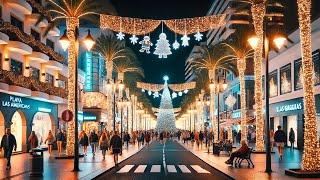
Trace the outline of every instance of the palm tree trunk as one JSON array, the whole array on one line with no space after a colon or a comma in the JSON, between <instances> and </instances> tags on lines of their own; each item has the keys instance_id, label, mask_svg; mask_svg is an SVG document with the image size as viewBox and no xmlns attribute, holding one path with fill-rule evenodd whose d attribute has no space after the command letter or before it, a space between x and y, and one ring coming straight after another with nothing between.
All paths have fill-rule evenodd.
<instances>
[{"instance_id":1,"label":"palm tree trunk","mask_svg":"<svg viewBox=\"0 0 320 180\"><path fill-rule=\"evenodd\" d=\"M256 151L264 151L264 124L263 111L262 96L263 98L262 89L262 72L261 74L262 67L263 45L263 23L266 10L266 8L265 3L260 3L258 4L253 4L251 8L254 27L255 28L255 32L259 40L258 47L255 49L254 54L254 59L255 81L255 99L256 121ZM267 79L265 82L267 83Z\"/></svg>"},{"instance_id":2,"label":"palm tree trunk","mask_svg":"<svg viewBox=\"0 0 320 180\"><path fill-rule=\"evenodd\" d=\"M75 108L75 104L77 100L74 97L76 92L74 92L74 87L77 86L77 82L75 82L75 78L76 74L74 73L77 59L78 47L76 40L75 34L76 28L77 28L79 24L79 20L76 18L68 18L66 24L67 22L67 35L70 41L70 45L68 49L68 77L69 75L68 82L68 109L71 110L75 117L77 115L77 111ZM73 155L74 153L74 138L75 124L74 120L68 123L67 136L67 143L66 154L69 155Z\"/></svg>"},{"instance_id":3,"label":"palm tree trunk","mask_svg":"<svg viewBox=\"0 0 320 180\"><path fill-rule=\"evenodd\" d=\"M215 89L217 88L213 87L215 88L210 88L210 118L212 121L212 128L214 137L214 141L216 142L220 141L218 139L218 124L217 120L215 116L215 96L216 92ZM215 70L209 70L209 79L215 81Z\"/></svg>"},{"instance_id":4,"label":"palm tree trunk","mask_svg":"<svg viewBox=\"0 0 320 180\"><path fill-rule=\"evenodd\" d=\"M319 150L317 147L317 124L316 115L314 94L313 63L312 59L311 36L311 18L310 14L311 6L311 0L298 0L298 10L299 20L300 34L301 46L302 60L303 80L304 102L304 113L305 117L304 134L304 150L302 162L302 169L309 171L315 171L320 169L319 165Z\"/></svg>"},{"instance_id":5,"label":"palm tree trunk","mask_svg":"<svg viewBox=\"0 0 320 180\"><path fill-rule=\"evenodd\" d=\"M240 92L240 96L241 114L241 139L243 140L247 140L247 125L246 108L246 99L245 82L245 75L246 63L246 59L244 58L237 60L237 66L239 73Z\"/></svg>"}]
</instances>

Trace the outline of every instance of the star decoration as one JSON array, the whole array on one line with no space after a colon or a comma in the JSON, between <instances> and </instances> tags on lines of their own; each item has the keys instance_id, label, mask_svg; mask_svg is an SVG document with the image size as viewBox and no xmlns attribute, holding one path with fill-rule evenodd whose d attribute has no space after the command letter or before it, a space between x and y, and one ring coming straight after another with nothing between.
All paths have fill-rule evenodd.
<instances>
[{"instance_id":1,"label":"star decoration","mask_svg":"<svg viewBox=\"0 0 320 180\"><path fill-rule=\"evenodd\" d=\"M116 34L117 38L117 39L122 40L123 40L125 36L126 35L121 32L120 32Z\"/></svg>"},{"instance_id":2,"label":"star decoration","mask_svg":"<svg viewBox=\"0 0 320 180\"><path fill-rule=\"evenodd\" d=\"M194 36L197 41L203 40L202 39L203 34L202 34L198 31Z\"/></svg>"},{"instance_id":3,"label":"star decoration","mask_svg":"<svg viewBox=\"0 0 320 180\"><path fill-rule=\"evenodd\" d=\"M176 39L175 41L172 45L173 49L176 50L180 47L180 45Z\"/></svg>"},{"instance_id":4,"label":"star decoration","mask_svg":"<svg viewBox=\"0 0 320 180\"><path fill-rule=\"evenodd\" d=\"M182 46L184 47L189 46L189 41L190 39L186 34L181 38L182 42Z\"/></svg>"},{"instance_id":5,"label":"star decoration","mask_svg":"<svg viewBox=\"0 0 320 180\"><path fill-rule=\"evenodd\" d=\"M133 45L137 43L138 43L138 39L139 39L136 35L132 35L129 39L130 39L130 41Z\"/></svg>"}]
</instances>

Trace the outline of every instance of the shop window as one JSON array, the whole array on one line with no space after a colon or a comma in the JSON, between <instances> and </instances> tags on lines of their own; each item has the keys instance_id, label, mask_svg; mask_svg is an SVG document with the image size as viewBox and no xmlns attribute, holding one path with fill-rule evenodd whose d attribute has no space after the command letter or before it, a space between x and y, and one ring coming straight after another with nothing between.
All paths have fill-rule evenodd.
<instances>
[{"instance_id":1,"label":"shop window","mask_svg":"<svg viewBox=\"0 0 320 180\"><path fill-rule=\"evenodd\" d=\"M66 88L66 82L62 80L59 80L58 83L58 87L62 88Z\"/></svg>"},{"instance_id":2,"label":"shop window","mask_svg":"<svg viewBox=\"0 0 320 180\"><path fill-rule=\"evenodd\" d=\"M46 46L50 47L50 48L54 49L54 42L49 39L46 39Z\"/></svg>"},{"instance_id":3,"label":"shop window","mask_svg":"<svg viewBox=\"0 0 320 180\"><path fill-rule=\"evenodd\" d=\"M52 85L54 84L54 79L53 75L46 73L46 83L48 83Z\"/></svg>"},{"instance_id":4,"label":"shop window","mask_svg":"<svg viewBox=\"0 0 320 180\"><path fill-rule=\"evenodd\" d=\"M22 151L23 135L23 122L22 122L23 120L19 112L15 112L11 120L11 124L10 129L11 127L11 133L15 136L17 145L16 151L20 152Z\"/></svg>"},{"instance_id":5,"label":"shop window","mask_svg":"<svg viewBox=\"0 0 320 180\"><path fill-rule=\"evenodd\" d=\"M34 78L35 79L39 80L40 74L40 70L34 67L30 67L30 76Z\"/></svg>"},{"instance_id":6,"label":"shop window","mask_svg":"<svg viewBox=\"0 0 320 180\"><path fill-rule=\"evenodd\" d=\"M280 68L280 92L281 96L283 94L290 93L292 88L291 77L291 64L289 64L285 66Z\"/></svg>"},{"instance_id":7,"label":"shop window","mask_svg":"<svg viewBox=\"0 0 320 180\"><path fill-rule=\"evenodd\" d=\"M24 32L23 24L24 23L13 16L11 16L11 23L14 27L15 26L23 32Z\"/></svg>"},{"instance_id":8,"label":"shop window","mask_svg":"<svg viewBox=\"0 0 320 180\"><path fill-rule=\"evenodd\" d=\"M274 71L269 74L269 93L270 97L274 97L278 95L278 83L277 74L277 70Z\"/></svg>"},{"instance_id":9,"label":"shop window","mask_svg":"<svg viewBox=\"0 0 320 180\"><path fill-rule=\"evenodd\" d=\"M44 143L48 135L49 131L53 129L52 125L52 121L50 116L48 113L38 112L37 112L34 117L33 119L32 126L32 130L35 131L37 137L39 142L39 144L42 148L42 146L46 146L45 143Z\"/></svg>"},{"instance_id":10,"label":"shop window","mask_svg":"<svg viewBox=\"0 0 320 180\"><path fill-rule=\"evenodd\" d=\"M11 63L10 67L11 71L18 75L22 75L22 62L16 61L18 60L11 59Z\"/></svg>"},{"instance_id":11,"label":"shop window","mask_svg":"<svg viewBox=\"0 0 320 180\"><path fill-rule=\"evenodd\" d=\"M33 29L31 29L31 34L35 39L36 40L40 41L40 34L36 31Z\"/></svg>"}]
</instances>

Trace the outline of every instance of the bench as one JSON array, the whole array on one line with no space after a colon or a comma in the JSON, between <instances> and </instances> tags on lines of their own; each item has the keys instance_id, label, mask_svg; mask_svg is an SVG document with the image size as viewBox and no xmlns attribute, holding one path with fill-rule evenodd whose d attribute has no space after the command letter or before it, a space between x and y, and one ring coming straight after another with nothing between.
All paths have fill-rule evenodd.
<instances>
[{"instance_id":1,"label":"bench","mask_svg":"<svg viewBox=\"0 0 320 180\"><path fill-rule=\"evenodd\" d=\"M241 156L235 158L234 162L234 166L240 168L242 161L245 160L248 162L248 167L252 166L253 169L254 167L254 165L251 159L251 153L253 152L253 148L249 148L248 154L247 152L245 155Z\"/></svg>"},{"instance_id":2,"label":"bench","mask_svg":"<svg viewBox=\"0 0 320 180\"><path fill-rule=\"evenodd\" d=\"M219 155L220 155L221 150L222 151L227 152L229 156L230 156L230 155L232 151L232 144L225 144L213 143L213 150L214 154Z\"/></svg>"}]
</instances>

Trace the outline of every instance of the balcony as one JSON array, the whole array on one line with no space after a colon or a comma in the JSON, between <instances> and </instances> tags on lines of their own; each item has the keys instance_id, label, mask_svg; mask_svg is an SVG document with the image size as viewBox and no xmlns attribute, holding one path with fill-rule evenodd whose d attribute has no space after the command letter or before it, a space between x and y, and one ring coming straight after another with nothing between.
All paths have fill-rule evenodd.
<instances>
[{"instance_id":1,"label":"balcony","mask_svg":"<svg viewBox=\"0 0 320 180\"><path fill-rule=\"evenodd\" d=\"M5 34L0 32L0 45L3 44L8 44L9 40L9 36L8 36Z\"/></svg>"},{"instance_id":2,"label":"balcony","mask_svg":"<svg viewBox=\"0 0 320 180\"><path fill-rule=\"evenodd\" d=\"M11 0L7 2L10 7L11 7L20 13L25 14L31 14L32 12L32 7L24 0Z\"/></svg>"},{"instance_id":3,"label":"balcony","mask_svg":"<svg viewBox=\"0 0 320 180\"><path fill-rule=\"evenodd\" d=\"M31 6L33 9L33 13L42 15L43 16L48 20L52 19L51 18L51 16L48 10L40 4L34 0L26 0L26 2L28 2Z\"/></svg>"},{"instance_id":4,"label":"balcony","mask_svg":"<svg viewBox=\"0 0 320 180\"><path fill-rule=\"evenodd\" d=\"M32 53L32 48L28 45L22 42L18 41L9 41L8 45L7 46L8 50L13 52L16 53L24 55L28 55Z\"/></svg>"},{"instance_id":5,"label":"balcony","mask_svg":"<svg viewBox=\"0 0 320 180\"><path fill-rule=\"evenodd\" d=\"M52 85L48 83L41 82L38 80L31 77L26 77L22 75L18 75L10 71L2 70L0 70L0 86L3 92L4 91L9 91L20 95L29 96L35 96L34 99L39 99L44 100L44 99L50 102L62 102L64 101L62 100L67 98L68 94L67 90L63 89L64 88L55 87Z\"/></svg>"},{"instance_id":6,"label":"balcony","mask_svg":"<svg viewBox=\"0 0 320 180\"><path fill-rule=\"evenodd\" d=\"M64 57L58 53L56 52L51 48L39 41L34 39L33 36L30 35L20 31L18 28L12 25L8 22L4 22L3 26L0 27L0 32L1 32L9 36L11 42L12 41L19 41L24 43L30 46L33 50L34 51L40 52L47 55L52 60L59 61L57 62L62 62L64 61Z\"/></svg>"}]
</instances>

